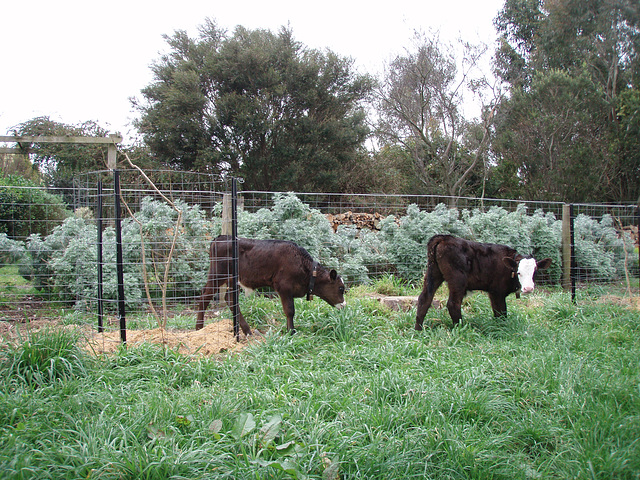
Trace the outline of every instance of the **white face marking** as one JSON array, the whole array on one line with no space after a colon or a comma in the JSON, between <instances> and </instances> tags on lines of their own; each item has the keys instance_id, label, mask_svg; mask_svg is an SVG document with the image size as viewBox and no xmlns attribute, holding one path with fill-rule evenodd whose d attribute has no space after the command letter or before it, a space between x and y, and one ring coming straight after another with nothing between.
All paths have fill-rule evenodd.
<instances>
[{"instance_id":1,"label":"white face marking","mask_svg":"<svg viewBox=\"0 0 640 480\"><path fill-rule=\"evenodd\" d=\"M529 258L531 259L524 259L520 260L517 273L521 287L521 291L524 293L531 293L534 289L534 285L533 276L536 270L536 263L535 259Z\"/></svg>"}]
</instances>

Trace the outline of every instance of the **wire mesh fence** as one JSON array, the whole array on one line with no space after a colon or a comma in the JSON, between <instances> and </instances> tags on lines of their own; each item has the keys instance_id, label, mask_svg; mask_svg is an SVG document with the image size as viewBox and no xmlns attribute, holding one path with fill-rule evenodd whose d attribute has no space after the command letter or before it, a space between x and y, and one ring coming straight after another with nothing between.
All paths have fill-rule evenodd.
<instances>
[{"instance_id":1,"label":"wire mesh fence","mask_svg":"<svg viewBox=\"0 0 640 480\"><path fill-rule=\"evenodd\" d=\"M426 243L433 234L450 233L474 240L508 244L524 254L552 257L554 265L541 280L552 285L563 282L563 203L553 202L527 202L510 200L425 196L367 195L239 191L238 235L242 237L287 239L296 242L321 263L338 270L349 285L374 281L379 275L392 275L418 285L426 267ZM48 309L71 309L94 326L100 297L104 300L105 329L117 329L118 295L116 232L116 198L111 170L79 176L63 198L35 188L0 186L0 319L30 319ZM141 315L130 319L130 329L138 323L150 326L166 323L168 317L175 328L194 329L198 298L207 279L209 243L218 235L227 232L229 181L191 172L150 172L122 171L120 178L122 209L122 281L127 311ZM628 295L638 291L638 206L575 204L573 271L579 284L615 284L626 288ZM212 310L207 317L220 316L220 310ZM99 263L99 243L103 256Z\"/></svg>"}]
</instances>

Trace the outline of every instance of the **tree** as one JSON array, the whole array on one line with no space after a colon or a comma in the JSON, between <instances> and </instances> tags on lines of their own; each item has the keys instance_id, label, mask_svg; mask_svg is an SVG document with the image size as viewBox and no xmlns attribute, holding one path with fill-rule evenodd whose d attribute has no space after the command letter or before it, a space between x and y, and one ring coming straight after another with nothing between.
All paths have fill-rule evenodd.
<instances>
[{"instance_id":1,"label":"tree","mask_svg":"<svg viewBox=\"0 0 640 480\"><path fill-rule=\"evenodd\" d=\"M72 186L73 177L79 173L106 169L107 151L104 145L87 145L64 143L37 143L29 146L30 157L34 165L42 174L48 187L63 190ZM46 116L32 119L19 125L14 129L13 134L17 136L73 136L104 137L108 136L108 131L93 121L84 122L78 125L70 125L54 121Z\"/></svg>"},{"instance_id":2,"label":"tree","mask_svg":"<svg viewBox=\"0 0 640 480\"><path fill-rule=\"evenodd\" d=\"M636 199L639 190L630 186L637 185L640 138L628 135L630 125L624 122L637 118L625 99L633 99L640 79L640 4L634 0L507 0L495 23L500 35L500 46L496 53L497 72L511 87L511 100L505 103L499 115L502 138L495 142L494 152L501 164L515 162L519 175L523 175L525 166L530 163L526 177L521 177L522 185L552 185L553 195L568 195L567 201L596 200L620 201ZM554 165L554 170L540 169L540 142L524 141L533 133L531 120L534 112L541 108L538 114L549 122L546 128L547 140L554 138L553 152L548 148L546 162ZM557 126L570 136L547 136ZM529 194L541 195L544 191L525 187ZM552 92L559 93L558 97L543 98L539 96ZM551 83L558 81L555 90ZM503 171L513 170L500 166ZM527 109L534 111L525 115ZM564 97L568 103L559 100Z\"/></svg>"},{"instance_id":3,"label":"tree","mask_svg":"<svg viewBox=\"0 0 640 480\"><path fill-rule=\"evenodd\" d=\"M377 108L379 119L376 132L382 145L400 145L411 154L415 174L422 184L426 193L458 196L469 189L468 179L473 171L484 161L492 122L494 103L487 103L480 122L469 122L460 112L466 95L479 92L488 86L487 78L477 73L480 60L487 48L463 44L461 61L455 58L452 46L441 43L437 36L416 35L415 49L397 57L388 66L384 80L377 93Z\"/></svg>"},{"instance_id":4,"label":"tree","mask_svg":"<svg viewBox=\"0 0 640 480\"><path fill-rule=\"evenodd\" d=\"M290 30L284 28L277 34L264 30L249 30L238 26L230 36L209 19L201 29L199 38L191 39L183 32L176 32L173 37L166 37L172 51L153 65L154 82L141 91L147 103L134 102L141 113L139 128L152 153L162 162L176 168L242 176L248 189L279 190L339 190L345 169L362 158L364 142L368 133L362 103L372 89L373 81L369 76L356 74L352 69L352 61L328 52L306 49L294 39Z\"/></svg>"},{"instance_id":5,"label":"tree","mask_svg":"<svg viewBox=\"0 0 640 480\"><path fill-rule=\"evenodd\" d=\"M606 189L608 172L607 165L607 144L602 142L600 131L606 122L606 114L600 92L586 73L576 78L562 71L553 70L547 73L536 73L529 90L516 89L509 100L503 103L501 111L509 120L500 122L493 148L509 159L508 163L515 166L519 187L517 191L511 191L510 195L531 199L566 201L596 200L602 198Z\"/></svg>"}]
</instances>

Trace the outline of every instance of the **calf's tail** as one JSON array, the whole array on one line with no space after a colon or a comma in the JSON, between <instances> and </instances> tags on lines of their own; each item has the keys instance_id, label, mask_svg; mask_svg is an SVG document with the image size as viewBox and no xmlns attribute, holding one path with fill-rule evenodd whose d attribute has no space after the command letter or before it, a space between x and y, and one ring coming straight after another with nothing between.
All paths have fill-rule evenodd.
<instances>
[{"instance_id":1,"label":"calf's tail","mask_svg":"<svg viewBox=\"0 0 640 480\"><path fill-rule=\"evenodd\" d=\"M434 292L435 287L434 280L433 271L438 268L437 264L436 255L436 251L437 247L440 242L440 238L437 236L433 236L428 243L427 248L428 263L427 266L427 292L432 295Z\"/></svg>"}]
</instances>

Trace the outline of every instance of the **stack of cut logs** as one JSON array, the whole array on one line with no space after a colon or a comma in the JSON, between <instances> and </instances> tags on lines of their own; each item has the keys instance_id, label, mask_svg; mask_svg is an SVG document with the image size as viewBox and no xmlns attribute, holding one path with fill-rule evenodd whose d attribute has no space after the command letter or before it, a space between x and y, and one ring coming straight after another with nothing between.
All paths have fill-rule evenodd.
<instances>
[{"instance_id":1,"label":"stack of cut logs","mask_svg":"<svg viewBox=\"0 0 640 480\"><path fill-rule=\"evenodd\" d=\"M380 230L379 222L384 217L379 213L356 213L349 211L345 213L335 214L326 214L327 218L335 233L339 225L355 225L359 230L364 228L374 230Z\"/></svg>"}]
</instances>

